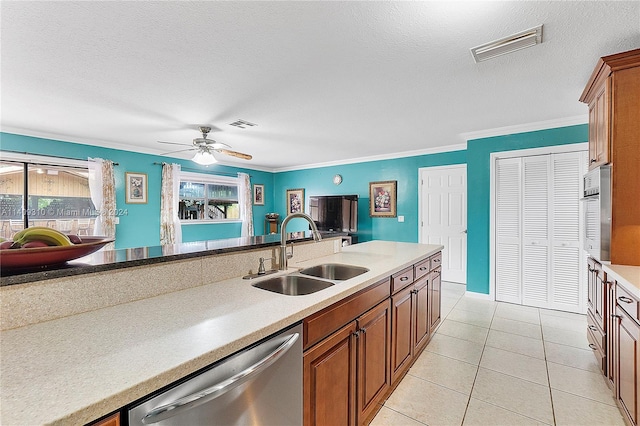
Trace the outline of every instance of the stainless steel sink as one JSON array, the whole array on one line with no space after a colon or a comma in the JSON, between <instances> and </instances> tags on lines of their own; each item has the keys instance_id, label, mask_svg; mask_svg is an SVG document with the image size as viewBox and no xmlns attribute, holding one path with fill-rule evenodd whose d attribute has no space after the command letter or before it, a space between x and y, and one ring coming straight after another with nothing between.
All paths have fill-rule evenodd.
<instances>
[{"instance_id":1,"label":"stainless steel sink","mask_svg":"<svg viewBox=\"0 0 640 426\"><path fill-rule=\"evenodd\" d=\"M334 282L320 280L303 276L295 275L285 275L281 276L275 277L252 284L255 287L266 290L286 295L307 295L324 289L334 285Z\"/></svg>"},{"instance_id":2,"label":"stainless steel sink","mask_svg":"<svg viewBox=\"0 0 640 426\"><path fill-rule=\"evenodd\" d=\"M341 281L356 277L369 271L369 269L363 267L341 264L330 263L326 264L322 264L300 270L299 274L307 275L332 280Z\"/></svg>"}]
</instances>

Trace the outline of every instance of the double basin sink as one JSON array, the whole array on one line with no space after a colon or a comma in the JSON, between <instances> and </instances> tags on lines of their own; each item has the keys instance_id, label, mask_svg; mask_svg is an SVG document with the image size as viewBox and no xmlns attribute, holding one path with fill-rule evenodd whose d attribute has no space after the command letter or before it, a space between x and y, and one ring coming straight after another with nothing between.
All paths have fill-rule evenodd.
<instances>
[{"instance_id":1,"label":"double basin sink","mask_svg":"<svg viewBox=\"0 0 640 426\"><path fill-rule=\"evenodd\" d=\"M369 269L362 267L350 265L331 263L326 263L306 268L294 273L275 277L252 284L254 287L286 295L307 295L324 289L334 285L338 282L350 279L365 273L369 271Z\"/></svg>"}]
</instances>

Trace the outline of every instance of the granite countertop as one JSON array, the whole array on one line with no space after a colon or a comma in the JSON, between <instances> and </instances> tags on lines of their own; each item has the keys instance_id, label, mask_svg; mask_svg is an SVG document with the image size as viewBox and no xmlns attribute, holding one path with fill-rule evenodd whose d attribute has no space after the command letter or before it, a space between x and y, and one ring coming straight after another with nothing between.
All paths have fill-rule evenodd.
<instances>
[{"instance_id":1,"label":"granite countertop","mask_svg":"<svg viewBox=\"0 0 640 426\"><path fill-rule=\"evenodd\" d=\"M111 270L185 259L208 255L228 253L264 247L280 245L280 234L270 234L268 235L193 242L170 245L108 250L102 250L87 256L56 266L27 269L13 270L0 269L0 286L19 284L69 276L99 272ZM306 241L312 239L310 232L296 232L287 234L287 241Z\"/></svg>"},{"instance_id":2,"label":"granite countertop","mask_svg":"<svg viewBox=\"0 0 640 426\"><path fill-rule=\"evenodd\" d=\"M626 290L640 300L640 266L634 266L610 264L603 264L603 268L608 275L610 275Z\"/></svg>"},{"instance_id":3,"label":"granite countertop","mask_svg":"<svg viewBox=\"0 0 640 426\"><path fill-rule=\"evenodd\" d=\"M307 296L286 296L251 287L255 281L236 278L41 323L4 331L2 337L0 372L0 423L4 425L63 424L81 424L94 420L303 319L307 316L372 284L381 279L441 250L443 246L406 243L374 241L346 247L341 252L291 265L292 270L322 263L335 262L367 267L370 271L360 276Z\"/></svg>"}]
</instances>

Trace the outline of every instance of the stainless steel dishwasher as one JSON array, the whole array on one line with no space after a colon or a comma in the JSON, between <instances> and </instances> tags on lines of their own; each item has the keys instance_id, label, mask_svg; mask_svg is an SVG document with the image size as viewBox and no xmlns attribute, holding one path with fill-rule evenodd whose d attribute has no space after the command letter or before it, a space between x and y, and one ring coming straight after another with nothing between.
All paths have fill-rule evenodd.
<instances>
[{"instance_id":1,"label":"stainless steel dishwasher","mask_svg":"<svg viewBox=\"0 0 640 426\"><path fill-rule=\"evenodd\" d=\"M303 420L302 385L302 325L298 324L225 359L206 370L140 403L128 411L129 425L191 426L204 425L259 425L278 426L285 425L300 426Z\"/></svg>"}]
</instances>

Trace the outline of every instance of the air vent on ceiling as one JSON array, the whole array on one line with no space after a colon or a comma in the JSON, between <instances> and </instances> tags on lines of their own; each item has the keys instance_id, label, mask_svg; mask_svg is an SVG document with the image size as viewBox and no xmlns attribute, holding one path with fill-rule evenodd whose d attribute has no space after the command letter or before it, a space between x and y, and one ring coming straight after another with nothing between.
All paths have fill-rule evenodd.
<instances>
[{"instance_id":1,"label":"air vent on ceiling","mask_svg":"<svg viewBox=\"0 0 640 426\"><path fill-rule=\"evenodd\" d=\"M229 125L244 129L244 128L256 126L257 124L246 121L247 120L238 119L238 120L231 123Z\"/></svg>"},{"instance_id":2,"label":"air vent on ceiling","mask_svg":"<svg viewBox=\"0 0 640 426\"><path fill-rule=\"evenodd\" d=\"M535 27L512 35L507 37L472 48L471 52L476 63L487 60L522 49L542 43L542 32L543 24Z\"/></svg>"}]
</instances>

